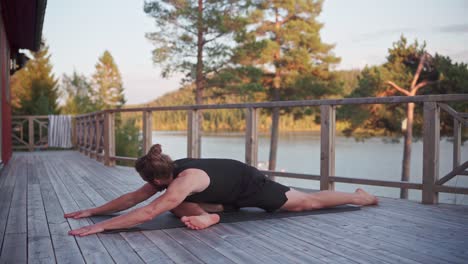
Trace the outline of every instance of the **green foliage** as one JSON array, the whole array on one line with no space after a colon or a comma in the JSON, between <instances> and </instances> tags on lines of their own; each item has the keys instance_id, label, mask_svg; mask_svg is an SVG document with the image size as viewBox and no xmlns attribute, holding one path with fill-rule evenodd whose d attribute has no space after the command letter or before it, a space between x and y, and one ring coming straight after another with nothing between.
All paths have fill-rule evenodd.
<instances>
[{"instance_id":1,"label":"green foliage","mask_svg":"<svg viewBox=\"0 0 468 264\"><path fill-rule=\"evenodd\" d=\"M142 155L142 149L139 142L139 131L136 125L136 119L130 118L121 123L118 127L117 126L115 131L116 149L116 156L133 157L138 157ZM133 166L133 162L123 162L119 161L119 164L122 165Z\"/></svg>"},{"instance_id":2,"label":"green foliage","mask_svg":"<svg viewBox=\"0 0 468 264\"><path fill-rule=\"evenodd\" d=\"M165 1L153 1L145 2L144 12L155 20L157 27L157 31L145 35L154 44L153 61L162 67L162 76L167 77L176 72L185 73L184 81L188 83L195 81L197 89L197 102L201 103L202 90L207 76L222 67L230 56L231 52L234 33L245 24L244 11L248 7L249 1L222 0L216 1L190 1L169 0Z\"/></svg>"},{"instance_id":3,"label":"green foliage","mask_svg":"<svg viewBox=\"0 0 468 264\"><path fill-rule=\"evenodd\" d=\"M94 99L97 109L101 110L113 108L121 108L125 104L125 100L123 92L124 91L121 75L115 62L110 52L106 50L103 54L98 60L98 62L95 66L95 72L92 77L92 82L94 87L95 93L95 97Z\"/></svg>"},{"instance_id":4,"label":"green foliage","mask_svg":"<svg viewBox=\"0 0 468 264\"><path fill-rule=\"evenodd\" d=\"M222 89L226 94L242 94L246 97L250 95L249 99L274 100L317 99L334 94L341 94L341 86L335 74L329 69L341 60L332 54L333 45L323 43L320 37L320 31L323 25L317 21L317 17L321 13L322 1L308 0L302 1L253 1L254 8L250 9L247 26L237 34L236 39L238 45L234 51L229 67L225 67L219 74L210 79L209 85ZM265 96L257 96L261 90Z\"/></svg>"},{"instance_id":5,"label":"green foliage","mask_svg":"<svg viewBox=\"0 0 468 264\"><path fill-rule=\"evenodd\" d=\"M91 85L86 76L78 74L75 70L71 76L64 75L62 79L62 88L67 97L64 105L62 108L62 114L70 114L74 115L92 112L97 110L98 108L95 103L92 99L94 95Z\"/></svg>"},{"instance_id":6,"label":"green foliage","mask_svg":"<svg viewBox=\"0 0 468 264\"><path fill-rule=\"evenodd\" d=\"M387 61L379 66L366 67L359 76L357 86L349 95L349 97L377 97L399 95L401 94L385 82L392 81L401 87L410 87L422 55L427 53L424 44L420 45L417 41L409 44L406 38L402 36L388 51ZM401 136L403 132L401 128L402 121L406 118L406 104L393 105L387 104L384 105L341 106L338 111L338 119L348 121L348 126L343 132L348 135L354 134L358 139L376 135ZM417 94L432 94L467 93L468 75L468 68L466 64L453 63L449 58L437 54L433 57L429 55L416 85L427 81L429 85L422 87ZM422 107L415 107L414 132L416 137L420 136L422 131ZM453 120L447 115L441 114L441 135L450 135ZM468 103L456 103L451 106L463 112L468 110Z\"/></svg>"},{"instance_id":7,"label":"green foliage","mask_svg":"<svg viewBox=\"0 0 468 264\"><path fill-rule=\"evenodd\" d=\"M52 72L52 67L50 60L49 48L46 44L42 43L38 52L32 53L32 59L28 61L24 68L14 74L11 79L11 86L13 113L17 115L41 115L56 114L60 111L57 102L59 95L57 80Z\"/></svg>"}]
</instances>

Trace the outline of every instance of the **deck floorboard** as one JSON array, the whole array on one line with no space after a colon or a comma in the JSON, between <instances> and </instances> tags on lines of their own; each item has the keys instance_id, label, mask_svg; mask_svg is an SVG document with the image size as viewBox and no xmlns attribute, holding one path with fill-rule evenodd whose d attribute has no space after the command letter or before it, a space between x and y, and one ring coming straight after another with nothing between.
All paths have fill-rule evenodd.
<instances>
[{"instance_id":1,"label":"deck floorboard","mask_svg":"<svg viewBox=\"0 0 468 264\"><path fill-rule=\"evenodd\" d=\"M149 231L93 235L79 238L67 235L69 230L93 223L90 219L64 219L64 213L99 205L139 187L144 183L132 168L120 167L107 167L75 151L46 151L32 153L20 152L14 153L12 160L0 173L0 263L247 263L403 263L408 264L431 263L468 263L468 206L442 204L438 205L423 205L418 202L387 198L382 198L379 206L362 208L361 210L336 214L324 214L277 219L220 224L205 230L195 231L183 228Z\"/></svg>"}]
</instances>

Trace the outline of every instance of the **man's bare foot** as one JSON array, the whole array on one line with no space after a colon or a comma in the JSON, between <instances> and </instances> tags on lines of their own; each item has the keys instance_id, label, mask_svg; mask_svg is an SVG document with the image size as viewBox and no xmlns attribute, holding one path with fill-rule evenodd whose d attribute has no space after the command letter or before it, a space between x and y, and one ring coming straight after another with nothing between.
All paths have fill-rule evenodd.
<instances>
[{"instance_id":1,"label":"man's bare foot","mask_svg":"<svg viewBox=\"0 0 468 264\"><path fill-rule=\"evenodd\" d=\"M188 228L196 230L204 229L212 225L217 224L220 220L220 216L217 214L203 214L205 215L193 216L182 216L181 220Z\"/></svg>"},{"instance_id":2,"label":"man's bare foot","mask_svg":"<svg viewBox=\"0 0 468 264\"><path fill-rule=\"evenodd\" d=\"M368 193L362 189L361 188L357 188L359 189L356 189L355 193L359 195L358 204L361 205L365 206L366 205L377 205L379 201L378 202L378 198Z\"/></svg>"}]
</instances>

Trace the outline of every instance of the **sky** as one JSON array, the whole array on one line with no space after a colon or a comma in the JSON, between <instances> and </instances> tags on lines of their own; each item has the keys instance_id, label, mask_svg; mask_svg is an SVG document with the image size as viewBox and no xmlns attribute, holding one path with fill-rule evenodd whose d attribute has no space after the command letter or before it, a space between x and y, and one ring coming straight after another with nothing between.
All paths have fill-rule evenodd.
<instances>
[{"instance_id":1,"label":"sky","mask_svg":"<svg viewBox=\"0 0 468 264\"><path fill-rule=\"evenodd\" d=\"M143 8L144 0L48 0L43 29L43 36L49 46L54 74L60 78L65 74L70 75L75 71L90 77L94 71L98 59L106 49L112 53L122 75L127 104L147 103L168 92L176 90L180 87L180 74L168 79L160 78L160 68L152 63L151 52L154 47L145 37L145 33L154 31L156 26L153 20L144 13ZM318 20L325 24L320 34L324 42L335 45L333 52L342 59L336 69L349 69L362 68L366 65L376 65L384 62L388 49L403 33L411 42L416 39L421 42L426 41L428 51L451 57L454 61L468 63L468 0L325 0L322 12Z\"/></svg>"}]
</instances>

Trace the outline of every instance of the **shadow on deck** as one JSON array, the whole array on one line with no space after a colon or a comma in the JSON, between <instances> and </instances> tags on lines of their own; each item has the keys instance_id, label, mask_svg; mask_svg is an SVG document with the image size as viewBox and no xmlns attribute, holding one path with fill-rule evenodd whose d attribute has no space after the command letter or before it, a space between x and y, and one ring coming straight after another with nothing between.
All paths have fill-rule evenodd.
<instances>
[{"instance_id":1,"label":"shadow on deck","mask_svg":"<svg viewBox=\"0 0 468 264\"><path fill-rule=\"evenodd\" d=\"M381 206L363 208L359 211L227 224L219 224L206 230L194 231L183 228L114 234L102 234L79 238L68 236L67 231L92 223L88 219L76 220L63 218L63 213L99 205L124 193L135 189L143 183L133 169L121 167L107 167L74 151L15 153L13 159L0 175L0 263L144 263L449 263L468 263L468 206L442 205L424 205L414 202L385 198L381 198Z\"/></svg>"}]
</instances>

